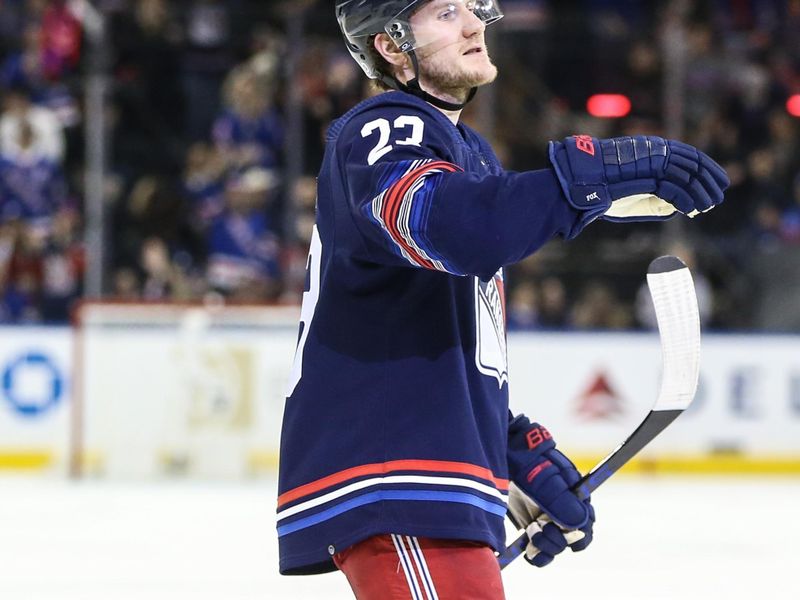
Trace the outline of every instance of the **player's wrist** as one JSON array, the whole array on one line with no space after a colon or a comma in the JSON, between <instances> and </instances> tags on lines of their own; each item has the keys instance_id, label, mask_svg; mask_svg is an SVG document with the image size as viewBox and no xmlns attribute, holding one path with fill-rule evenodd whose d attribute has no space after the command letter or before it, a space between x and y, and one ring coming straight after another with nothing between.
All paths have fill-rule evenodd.
<instances>
[{"instance_id":1,"label":"player's wrist","mask_svg":"<svg viewBox=\"0 0 800 600\"><path fill-rule=\"evenodd\" d=\"M548 154L559 181L563 194L570 205L577 210L597 216L601 215L611 206L612 198L607 183L599 139L588 136L572 136L560 141L550 141L548 148Z\"/></svg>"}]
</instances>

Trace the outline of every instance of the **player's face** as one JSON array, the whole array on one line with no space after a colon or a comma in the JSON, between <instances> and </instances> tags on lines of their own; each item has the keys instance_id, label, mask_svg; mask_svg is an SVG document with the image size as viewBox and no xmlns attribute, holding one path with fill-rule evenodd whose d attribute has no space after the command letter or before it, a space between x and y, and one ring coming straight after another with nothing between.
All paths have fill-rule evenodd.
<instances>
[{"instance_id":1,"label":"player's face","mask_svg":"<svg viewBox=\"0 0 800 600\"><path fill-rule=\"evenodd\" d=\"M410 19L417 45L416 52L419 62L421 84L431 93L448 95L458 101L463 101L471 88L491 82L496 78L497 71L488 54L484 38L485 24L471 11L471 0L432 0L421 7Z\"/></svg>"}]
</instances>

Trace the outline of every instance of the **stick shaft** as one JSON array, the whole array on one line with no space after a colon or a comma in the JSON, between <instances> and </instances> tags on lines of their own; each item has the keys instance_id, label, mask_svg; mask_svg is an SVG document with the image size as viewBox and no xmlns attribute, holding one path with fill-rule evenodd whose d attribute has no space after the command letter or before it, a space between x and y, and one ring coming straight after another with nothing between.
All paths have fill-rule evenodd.
<instances>
[{"instance_id":1,"label":"stick shaft","mask_svg":"<svg viewBox=\"0 0 800 600\"><path fill-rule=\"evenodd\" d=\"M590 494L612 475L625 465L683 412L682 410L652 410L632 434L610 454L585 475L581 479L572 489L582 500L588 498Z\"/></svg>"}]
</instances>

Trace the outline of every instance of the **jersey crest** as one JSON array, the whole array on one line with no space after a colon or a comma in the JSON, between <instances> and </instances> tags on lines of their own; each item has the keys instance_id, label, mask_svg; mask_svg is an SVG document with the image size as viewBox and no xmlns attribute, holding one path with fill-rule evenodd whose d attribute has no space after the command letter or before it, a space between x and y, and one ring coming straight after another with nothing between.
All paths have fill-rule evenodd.
<instances>
[{"instance_id":1,"label":"jersey crest","mask_svg":"<svg viewBox=\"0 0 800 600\"><path fill-rule=\"evenodd\" d=\"M475 277L476 328L476 366L482 374L495 377L500 388L508 378L506 332L505 297L503 270L501 269L489 281L483 281Z\"/></svg>"}]
</instances>

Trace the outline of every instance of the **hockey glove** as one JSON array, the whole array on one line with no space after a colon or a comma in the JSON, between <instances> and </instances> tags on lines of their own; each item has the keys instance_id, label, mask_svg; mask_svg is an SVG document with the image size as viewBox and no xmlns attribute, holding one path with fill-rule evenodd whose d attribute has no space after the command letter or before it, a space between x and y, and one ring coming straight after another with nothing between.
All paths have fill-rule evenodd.
<instances>
[{"instance_id":1,"label":"hockey glove","mask_svg":"<svg viewBox=\"0 0 800 600\"><path fill-rule=\"evenodd\" d=\"M549 564L555 556L568 547L575 551L581 551L591 543L593 536L594 511L589 499L582 501L569 489L580 479L580 475L570 460L557 449L550 433L543 427L520 415L512 420L509 425L508 463L512 481L509 496L509 517L519 529L525 529L530 540L524 556L529 563L539 567Z\"/></svg>"},{"instance_id":2,"label":"hockey glove","mask_svg":"<svg viewBox=\"0 0 800 600\"><path fill-rule=\"evenodd\" d=\"M582 135L565 138L564 142L549 142L549 155L565 195L572 206L584 212L581 227L601 216L607 220L624 222L629 221L663 220L672 217L676 211L691 217L709 210L723 201L723 193L730 183L725 170L708 156L694 147L681 142L654 136L638 136L603 139Z\"/></svg>"}]
</instances>

